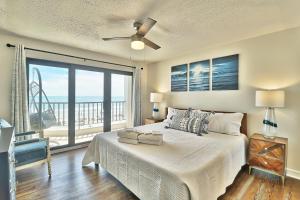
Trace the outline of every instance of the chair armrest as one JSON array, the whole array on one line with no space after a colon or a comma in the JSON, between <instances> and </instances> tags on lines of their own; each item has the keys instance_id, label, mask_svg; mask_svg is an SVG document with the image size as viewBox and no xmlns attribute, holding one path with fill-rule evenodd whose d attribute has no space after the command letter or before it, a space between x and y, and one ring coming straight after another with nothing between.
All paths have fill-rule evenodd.
<instances>
[{"instance_id":1,"label":"chair armrest","mask_svg":"<svg viewBox=\"0 0 300 200\"><path fill-rule=\"evenodd\" d=\"M17 137L22 136L32 135L37 133L34 131L27 131L29 132L15 133L16 138Z\"/></svg>"},{"instance_id":2,"label":"chair armrest","mask_svg":"<svg viewBox=\"0 0 300 200\"><path fill-rule=\"evenodd\" d=\"M26 144L38 142L43 141L45 141L45 139L37 138L36 139L32 139L21 141L15 142L15 146L23 145Z\"/></svg>"}]
</instances>

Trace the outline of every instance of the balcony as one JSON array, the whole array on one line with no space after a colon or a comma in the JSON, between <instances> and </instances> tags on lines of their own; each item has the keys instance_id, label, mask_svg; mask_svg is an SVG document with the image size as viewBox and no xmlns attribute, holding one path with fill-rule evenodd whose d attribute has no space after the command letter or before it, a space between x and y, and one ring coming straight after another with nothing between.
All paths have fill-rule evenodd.
<instances>
[{"instance_id":1,"label":"balcony","mask_svg":"<svg viewBox=\"0 0 300 200\"><path fill-rule=\"evenodd\" d=\"M75 143L80 143L92 140L93 137L98 133L104 132L103 131L104 111L103 106L103 102L76 102L75 105ZM64 145L68 144L68 102L49 102L54 112L56 120L56 123L49 128L44 129L44 137L50 137L50 146L52 147ZM126 101L113 101L111 104L111 114L112 130L122 129L128 126L128 122L127 111L128 106ZM42 103L42 110L45 111L47 110L48 103Z\"/></svg>"}]
</instances>

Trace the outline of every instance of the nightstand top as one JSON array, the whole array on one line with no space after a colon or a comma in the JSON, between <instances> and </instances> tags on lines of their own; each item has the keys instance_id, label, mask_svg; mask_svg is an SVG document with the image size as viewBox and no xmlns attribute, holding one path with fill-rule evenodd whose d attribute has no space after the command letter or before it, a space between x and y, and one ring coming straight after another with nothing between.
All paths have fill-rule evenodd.
<instances>
[{"instance_id":1,"label":"nightstand top","mask_svg":"<svg viewBox=\"0 0 300 200\"><path fill-rule=\"evenodd\" d=\"M286 144L288 143L288 139L286 138L280 137L276 137L273 139L265 138L262 134L254 133L250 138L250 139L254 139L266 141L275 143Z\"/></svg>"}]
</instances>

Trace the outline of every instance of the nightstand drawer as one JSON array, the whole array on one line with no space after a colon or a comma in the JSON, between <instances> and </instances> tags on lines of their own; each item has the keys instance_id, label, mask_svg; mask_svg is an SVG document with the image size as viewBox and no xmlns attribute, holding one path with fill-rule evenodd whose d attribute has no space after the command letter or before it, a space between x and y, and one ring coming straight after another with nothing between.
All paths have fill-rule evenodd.
<instances>
[{"instance_id":1,"label":"nightstand drawer","mask_svg":"<svg viewBox=\"0 0 300 200\"><path fill-rule=\"evenodd\" d=\"M249 165L258 167L275 172L279 174L284 175L285 167L284 160L280 160L280 159L273 158L266 156L261 156L257 154L253 153L250 153L249 158Z\"/></svg>"},{"instance_id":2,"label":"nightstand drawer","mask_svg":"<svg viewBox=\"0 0 300 200\"><path fill-rule=\"evenodd\" d=\"M259 169L269 171L275 174L280 176L284 185L287 159L288 139L281 137L267 138L260 134L255 133L251 136L249 145L248 156L249 172L251 175L251 168L255 167Z\"/></svg>"},{"instance_id":3,"label":"nightstand drawer","mask_svg":"<svg viewBox=\"0 0 300 200\"><path fill-rule=\"evenodd\" d=\"M283 161L285 158L285 145L266 141L258 140L251 140L250 143L250 154L258 154L262 156L279 159Z\"/></svg>"}]
</instances>

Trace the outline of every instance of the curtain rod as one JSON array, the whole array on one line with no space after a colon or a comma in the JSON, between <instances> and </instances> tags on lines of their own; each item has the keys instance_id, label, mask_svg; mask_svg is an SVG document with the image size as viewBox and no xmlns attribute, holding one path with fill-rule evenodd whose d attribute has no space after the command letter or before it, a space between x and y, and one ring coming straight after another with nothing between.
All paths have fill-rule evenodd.
<instances>
[{"instance_id":1,"label":"curtain rod","mask_svg":"<svg viewBox=\"0 0 300 200\"><path fill-rule=\"evenodd\" d=\"M81 59L85 61L87 61L87 60L101 63L117 65L125 67L127 67L135 69L137 67L122 64L105 61L92 59L91 59L83 57L76 56L65 54L54 52L48 51L37 49L32 48L24 47L24 49L34 51L46 53L57 55L68 57L79 59ZM10 48L10 47L14 47L16 46L9 43L7 43L6 46ZM141 69L143 69L142 67Z\"/></svg>"}]
</instances>

